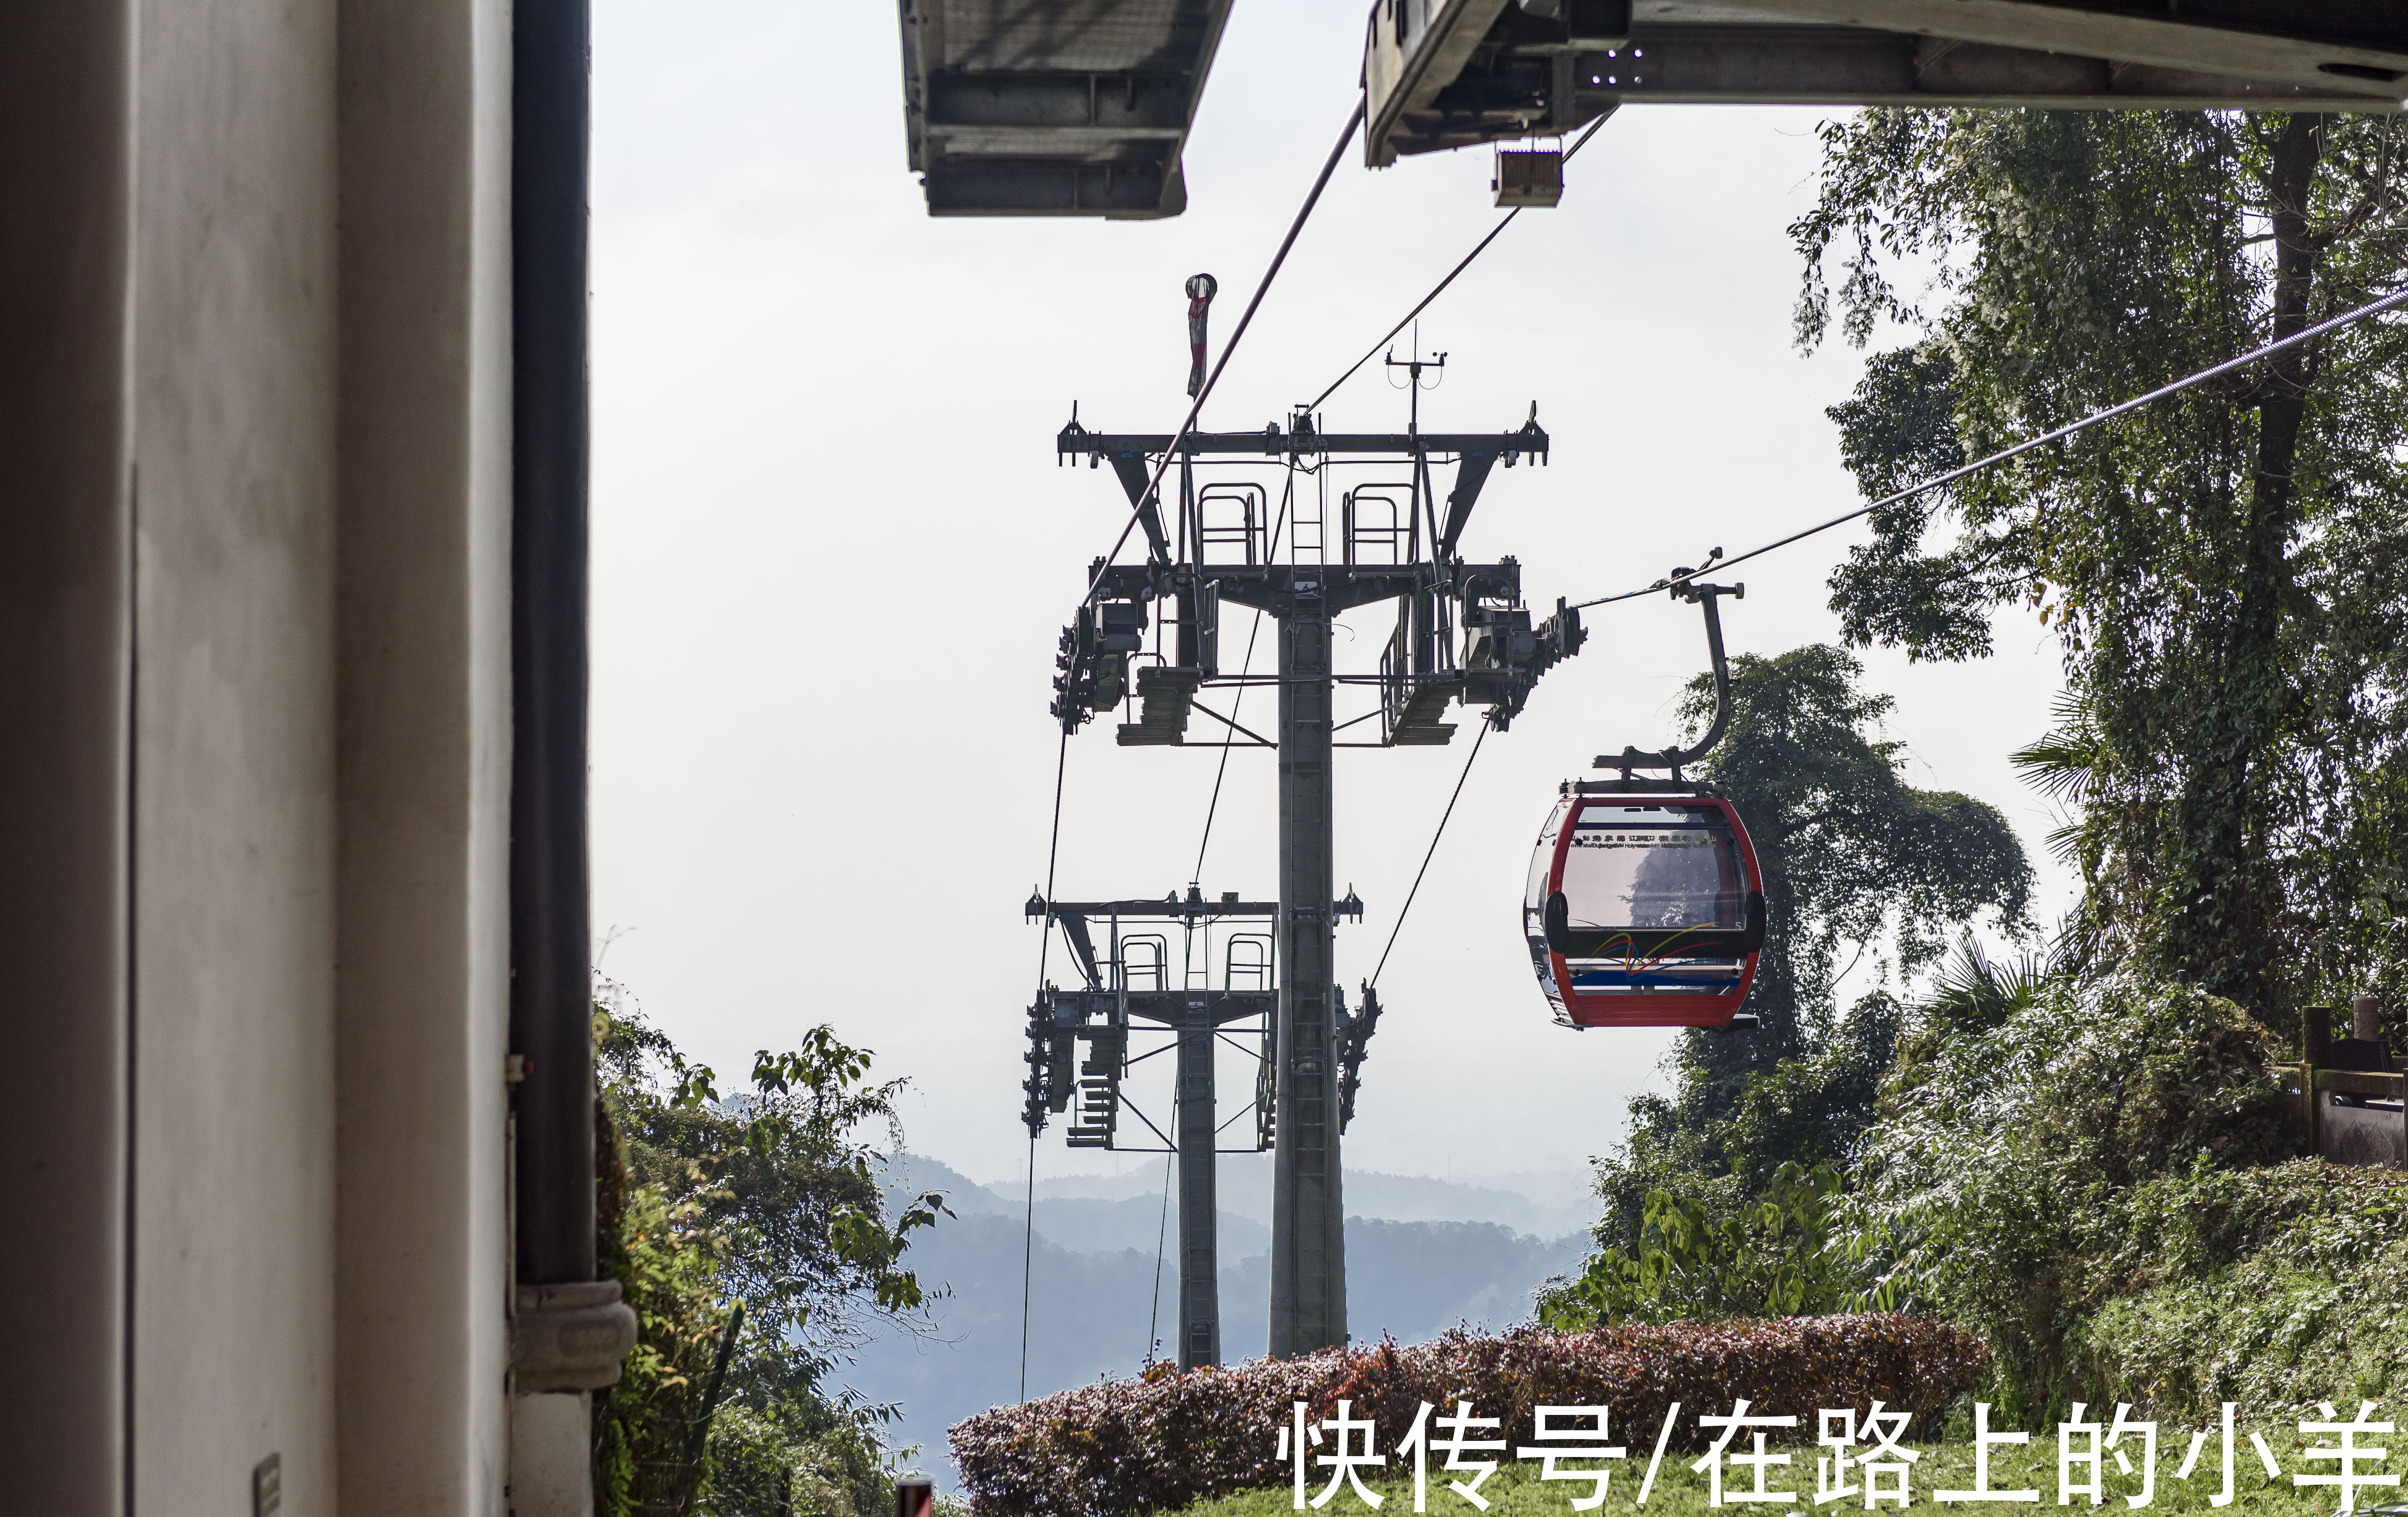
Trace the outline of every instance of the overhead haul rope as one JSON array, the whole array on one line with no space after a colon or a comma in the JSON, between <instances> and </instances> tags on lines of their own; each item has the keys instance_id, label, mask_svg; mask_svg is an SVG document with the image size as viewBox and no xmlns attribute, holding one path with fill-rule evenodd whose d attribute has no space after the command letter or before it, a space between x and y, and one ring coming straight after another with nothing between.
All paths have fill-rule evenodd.
<instances>
[{"instance_id":1,"label":"overhead haul rope","mask_svg":"<svg viewBox=\"0 0 2408 1517\"><path fill-rule=\"evenodd\" d=\"M1365 105L1359 97L1339 137L1295 217L1205 383L1197 392L1188 412L1157 466L1145 490L1140 494L1120 534L1103 561L1107 566L1125 544L1158 490L1168 465L1195 423L1320 197L1346 147L1365 115ZM1103 581L1101 567L1082 596L1082 605L1093 600Z\"/></svg>"},{"instance_id":2,"label":"overhead haul rope","mask_svg":"<svg viewBox=\"0 0 2408 1517\"><path fill-rule=\"evenodd\" d=\"M1315 411L1435 300L1511 225L1526 207L1513 207L1429 292L1304 409ZM1471 750L1385 946L1366 989L1375 988L1406 918L1489 729L1484 719ZM1564 152L1567 164L1598 132L1618 108L1611 105Z\"/></svg>"},{"instance_id":3,"label":"overhead haul rope","mask_svg":"<svg viewBox=\"0 0 2408 1517\"><path fill-rule=\"evenodd\" d=\"M1175 1153L1166 1153L1166 1172L1161 1211L1158 1221L1157 1253L1147 1343L1140 1364L1150 1364L1159 1341L1159 1299L1165 1255L1167 1251L1167 1221L1172 1165ZM1177 1106L1173 1106L1173 1132L1177 1131Z\"/></svg>"},{"instance_id":4,"label":"overhead haul rope","mask_svg":"<svg viewBox=\"0 0 2408 1517\"><path fill-rule=\"evenodd\" d=\"M1304 409L1314 411L1351 378L1391 340L1432 303L1476 260L1518 216L1524 207L1515 207L1503 218L1399 321ZM1440 822L1379 961L1366 987L1374 987L1416 896L1438 845L1486 735L1488 725L1484 720ZM1313 190L1273 263L1271 273L1275 273L1305 215L1309 214L1336 162L1362 112L1360 107L1348 124ZM1615 107L1609 107L1574 142L1564 155L1566 163L1587 143L1613 114ZM1212 819L1217 811L1217 801L1221 787L1221 776L1216 774L1213 795L1204 829L1204 844L1208 845ZM1112 550L1116 555L1138 519L1134 514ZM1238 330L1241 332L1253 313L1254 304L1251 302ZM1157 484L1170 457L1166 454L1163 465L1157 468L1154 478ZM1199 878L1205 845L1199 845L1197 874ZM1254 640L1250 637L1246 667L1250 669ZM1222 773L1226 773L1227 751L1226 745L1222 755ZM1271 275L1268 272L1262 285L1268 286ZM1209 394L1212 383L1208 381L1203 390ZM1234 348L1238 337L1234 333L1229 347ZM1221 360L1226 363L1229 350L1226 348ZM1293 491L1293 472L1291 469L1289 490ZM1194 421L1195 410L1191 409L1189 423ZM1219 370L1216 366L1212 379L1217 380ZM1254 301L1258 303L1261 292L1258 288ZM1283 498L1282 510L1283 515L1286 504ZM1174 439L1173 449L1175 453L1178 439ZM1259 615L1254 629L1259 631ZM1095 589L1091 584L1090 597Z\"/></svg>"},{"instance_id":5,"label":"overhead haul rope","mask_svg":"<svg viewBox=\"0 0 2408 1517\"><path fill-rule=\"evenodd\" d=\"M1770 542L1659 581L1649 586L1574 603L1574 610L1612 603L1671 588L1701 573L1716 572L1946 484L2293 347L2300 345L2384 311L2408 304L2408 287L2256 349L1899 491Z\"/></svg>"},{"instance_id":6,"label":"overhead haul rope","mask_svg":"<svg viewBox=\"0 0 2408 1517\"><path fill-rule=\"evenodd\" d=\"M1037 1000L1041 1004L1054 922L1051 908L1054 898L1068 734L1067 730L1062 733L1057 752L1057 772L1049 845L1049 856L1044 896L1047 913L1040 939L1040 950L1037 979ZM1030 1297L1033 1270L1033 1221L1034 1181L1037 1138L1033 1131L1029 1138L1024 1249L1024 1288L1019 1399L1025 1402L1030 1315Z\"/></svg>"},{"instance_id":7,"label":"overhead haul rope","mask_svg":"<svg viewBox=\"0 0 2408 1517\"><path fill-rule=\"evenodd\" d=\"M1491 725L1484 718L1477 737L1440 819L1386 945L1371 976L1366 983L1366 990L1375 988L1381 973L1416 896L1420 886L1482 746Z\"/></svg>"},{"instance_id":8,"label":"overhead haul rope","mask_svg":"<svg viewBox=\"0 0 2408 1517\"><path fill-rule=\"evenodd\" d=\"M1526 207L1516 206L1414 307L1305 409L1310 412L1317 411L1321 405L1445 291L1453 282L1481 255ZM1569 162L1609 120L1618 106L1610 106L1564 153L1564 161Z\"/></svg>"}]
</instances>

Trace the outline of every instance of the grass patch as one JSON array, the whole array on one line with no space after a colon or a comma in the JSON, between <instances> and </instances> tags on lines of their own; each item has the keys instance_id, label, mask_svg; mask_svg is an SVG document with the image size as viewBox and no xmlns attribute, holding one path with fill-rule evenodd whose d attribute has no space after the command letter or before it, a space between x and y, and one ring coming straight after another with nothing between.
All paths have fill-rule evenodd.
<instances>
[{"instance_id":1,"label":"grass patch","mask_svg":"<svg viewBox=\"0 0 2408 1517\"><path fill-rule=\"evenodd\" d=\"M2233 1504L2216 1509L2209 1500L2221 1490L2219 1441L2211 1436L2188 1481L2172 1479L2189 1442L2189 1431L2164 1429L2151 1512L2297 1517L2335 1512L2340 1505L2334 1487L2293 1487L2293 1474L2332 1471L2333 1461L2307 1462L2299 1452L2309 1443L2291 1429L2266 1432L2283 1475L2270 1481L2243 1427L2235 1440ZM1941 1504L1933 1492L1973 1488L1973 1450L1970 1443L1908 1444L1923 1456L1913 1466L1911 1510L1970 1512L2057 1510L2057 1452L2054 1433L2036 1435L2031 1446L1993 1446L1990 1464L1991 1490L2035 1489L2038 1504ZM1480 1489L1491 1503L1485 1515L1448 1488L1447 1481L1469 1477L1430 1468L1427 1510L1455 1517L1571 1517L1570 1500L1590 1495L1587 1480L1541 1481L1539 1463L1507 1460ZM1667 1452L1644 1509L1635 1504L1654 1439L1624 1433L1616 1437L1632 1449L1627 1462L1615 1462L1601 1514L1639 1511L1685 1517L1711 1511L1707 1477L1688 1467L1697 1455ZM1753 1505L1729 1501L1730 1491L1744 1487L1753 1471L1726 1469L1726 1510L1814 1510L1816 1448L1788 1446L1793 1464L1769 1472L1766 1486L1798 1493L1795 1504ZM1293 1489L1284 1487L1209 1497L1184 1508L1179 1517L1277 1517L1293 1512ZM1400 1475L1392 1467L1363 1483L1383 1498L1381 1517L1398 1517L1413 1510L1410 1468ZM2107 1460L2103 1512L2130 1510L2122 1498L2140 1495L2142 1466L2135 1448L2133 1475L2121 1475ZM1326 1517L1369 1510L1350 1486L1342 1486L1320 1510ZM2400 1443L2388 1464L2394 1473L2408 1463L2408 1431L2392 1439L2380 1436L2362 1440L2376 1448ZM2359 1492L2358 1511L2404 1499L2397 1488ZM1864 1510L1861 1493L1819 1509L1835 1512ZM1318 1495L1328 1473L1323 1469L1307 1488L1307 1502ZM2090 1510L2087 1496L2077 1496L2073 1506ZM1898 1510L1895 1501L1885 1499L1879 1510Z\"/></svg>"}]
</instances>

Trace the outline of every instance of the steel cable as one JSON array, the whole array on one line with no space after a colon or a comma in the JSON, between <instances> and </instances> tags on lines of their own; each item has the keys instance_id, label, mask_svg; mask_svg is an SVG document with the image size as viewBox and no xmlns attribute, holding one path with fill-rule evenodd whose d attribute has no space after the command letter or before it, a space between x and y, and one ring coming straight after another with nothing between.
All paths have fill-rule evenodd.
<instances>
[{"instance_id":1,"label":"steel cable","mask_svg":"<svg viewBox=\"0 0 2408 1517\"><path fill-rule=\"evenodd\" d=\"M1154 499L1169 463L1179 451L1179 444L1191 430L1218 381L1319 199L1349 141L1364 119L1365 107L1359 96L1346 123L1255 289L1230 337L1157 466L1144 491L1140 493L1118 538L1102 561L1107 567L1125 544L1150 501ZM1082 606L1093 600L1103 579L1101 567L1082 599Z\"/></svg>"},{"instance_id":2,"label":"steel cable","mask_svg":"<svg viewBox=\"0 0 2408 1517\"><path fill-rule=\"evenodd\" d=\"M1150 1365L1159 1343L1159 1296L1167 1247L1167 1221L1174 1151L1166 1155L1166 1172L1161 1212L1158 1221L1157 1251L1148 1339L1141 1365ZM1177 1131L1178 1106L1174 1105L1172 1121L1174 1134Z\"/></svg>"},{"instance_id":3,"label":"steel cable","mask_svg":"<svg viewBox=\"0 0 2408 1517\"><path fill-rule=\"evenodd\" d=\"M1054 923L1050 909L1054 898L1068 737L1067 730L1062 733L1057 750L1057 773L1049 843L1049 858L1043 899L1049 910L1042 926L1037 980L1037 998L1041 1004ZM1032 1131L1029 1145L1024 1248L1024 1290L1020 1374L1020 1400L1025 1401L1033 1264L1033 1220L1034 1178L1037 1135Z\"/></svg>"},{"instance_id":4,"label":"steel cable","mask_svg":"<svg viewBox=\"0 0 2408 1517\"><path fill-rule=\"evenodd\" d=\"M1359 96L1340 136L1286 232L1229 338L1143 491L1139 496L1116 541L1102 561L1108 566L1126 543L1150 501L1154 501L1168 465L1194 425L1322 195L1346 146L1364 119L1365 104ZM1031 1134L1024 1247L1024 1292L1021 1356L1020 1398L1025 1401L1033 1253L1033 1206L1036 1137ZM1053 898L1068 731L1061 736L1045 897L1049 906ZM1041 998L1053 925L1049 913L1040 947L1038 991ZM1082 605L1093 600L1102 580L1101 568L1082 597ZM1210 814L1199 847L1198 870L1211 831ZM1213 807L1216 811L1219 783L1216 777Z\"/></svg>"},{"instance_id":5,"label":"steel cable","mask_svg":"<svg viewBox=\"0 0 2408 1517\"><path fill-rule=\"evenodd\" d=\"M1438 845L1491 725L1484 718L1478 735L1440 819L1406 900L1373 973L1366 983L1367 989L1375 988L1382 972L1413 903Z\"/></svg>"},{"instance_id":6,"label":"steel cable","mask_svg":"<svg viewBox=\"0 0 2408 1517\"><path fill-rule=\"evenodd\" d=\"M2408 287L2197 372L1870 502L1826 521L1732 556L1716 558L1711 563L1641 588L1574 603L1573 610L1603 605L1665 590L1703 573L1716 572L1920 495L2246 366L2389 309L2408 304Z\"/></svg>"},{"instance_id":7,"label":"steel cable","mask_svg":"<svg viewBox=\"0 0 2408 1517\"><path fill-rule=\"evenodd\" d=\"M1527 207L1514 207L1427 295L1304 410L1314 412L1437 298ZM1610 106L1563 154L1567 164L1611 118L1618 106Z\"/></svg>"}]
</instances>

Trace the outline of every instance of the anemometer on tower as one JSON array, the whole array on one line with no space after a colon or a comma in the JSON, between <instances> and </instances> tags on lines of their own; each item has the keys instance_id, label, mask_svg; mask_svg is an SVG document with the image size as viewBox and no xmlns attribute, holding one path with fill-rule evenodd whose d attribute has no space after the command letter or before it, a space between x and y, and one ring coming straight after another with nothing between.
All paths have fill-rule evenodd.
<instances>
[{"instance_id":1,"label":"anemometer on tower","mask_svg":"<svg viewBox=\"0 0 2408 1517\"><path fill-rule=\"evenodd\" d=\"M1241 1029L1255 1037L1254 1145L1275 1153L1268 1351L1284 1356L1347 1342L1340 1144L1380 1005L1369 984L1351 1016L1334 961L1333 925L1363 905L1335 893L1332 826L1334 751L1449 744L1451 706L1478 707L1488 730L1506 730L1540 677L1584 644L1578 610L1564 604L1534 623L1512 556L1473 561L1462 550L1468 524L1497 468L1546 462L1552 443L1535 415L1511 432L1432 434L1419 427L1419 392L1446 359L1395 360L1413 395L1404 433L1329 433L1308 408L1255 431L1139 435L1089 431L1074 418L1056 437L1057 461L1111 467L1147 544L1142 563L1090 565L1085 594L1059 642L1053 712L1066 739L1096 716L1135 703L1115 732L1120 745L1276 749L1280 885L1276 902L1207 901L1196 886L1160 900L1074 903L1030 898L1026 916L1063 934L1084 984L1068 990L1042 984L1030 1012L1026 1120L1032 1137L1076 1104L1072 1146L1178 1153L1181 1194L1180 1363L1219 1359L1214 1158L1225 1125L1215 1109L1212 1047ZM1572 1025L1728 1024L1745 993L1763 931L1754 856L1728 802L1680 775L1720 735L1724 673L1715 599L1738 591L1691 584L1683 570L1674 592L1704 604L1717 678L1717 721L1698 746L1614 758L1625 777L1569 787L1529 902L1542 976ZM1175 1121L1166 1128L1128 1102L1121 1080L1131 1064L1172 1045L1132 1054L1130 1032L1169 1032L1179 1053ZM1398 608L1375 671L1340 671L1332 639L1341 614L1385 601ZM1276 623L1275 671L1257 674L1223 625L1226 606L1249 607ZM1215 283L1201 274L1188 281L1192 379L1203 370L1202 321ZM1264 686L1278 703L1268 735L1255 730L1236 701ZM1632 769L1669 768L1667 781L1632 781ZM1360 695L1367 709L1340 712L1340 697ZM1189 740L1199 714L1213 735Z\"/></svg>"}]
</instances>

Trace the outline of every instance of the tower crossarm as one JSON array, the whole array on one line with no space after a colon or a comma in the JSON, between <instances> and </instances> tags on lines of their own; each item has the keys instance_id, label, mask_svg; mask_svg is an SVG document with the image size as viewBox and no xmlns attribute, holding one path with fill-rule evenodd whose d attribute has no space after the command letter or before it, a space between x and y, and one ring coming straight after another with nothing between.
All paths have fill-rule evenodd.
<instances>
[{"instance_id":1,"label":"tower crossarm","mask_svg":"<svg viewBox=\"0 0 2408 1517\"><path fill-rule=\"evenodd\" d=\"M1257 432L1190 432L1178 443L1182 455L1243 455L1269 458L1306 458L1345 455L1456 455L1513 462L1526 458L1542 462L1549 455L1549 435L1533 421L1516 430L1500 433L1323 433L1307 427L1283 431L1275 423ZM1111 434L1090 431L1073 422L1057 436L1057 455L1064 458L1085 457L1093 468L1117 460L1158 456L1172 450L1172 434Z\"/></svg>"},{"instance_id":2,"label":"tower crossarm","mask_svg":"<svg viewBox=\"0 0 2408 1517\"><path fill-rule=\"evenodd\" d=\"M1417 593L1459 594L1463 585L1476 585L1492 595L1511 597L1518 593L1519 565L1510 559L1491 564L1324 565L1202 566L1196 572L1216 585L1224 600L1276 613L1301 596L1317 595L1330 614Z\"/></svg>"}]
</instances>

